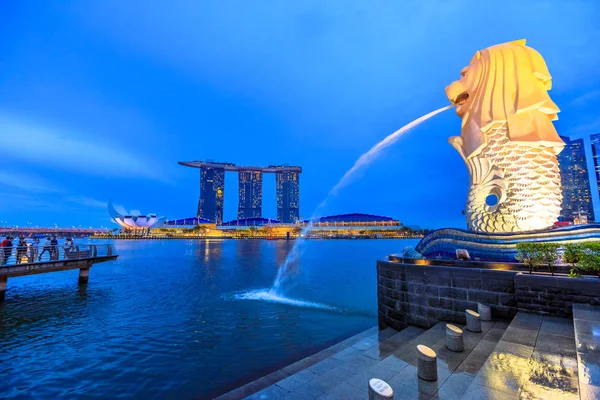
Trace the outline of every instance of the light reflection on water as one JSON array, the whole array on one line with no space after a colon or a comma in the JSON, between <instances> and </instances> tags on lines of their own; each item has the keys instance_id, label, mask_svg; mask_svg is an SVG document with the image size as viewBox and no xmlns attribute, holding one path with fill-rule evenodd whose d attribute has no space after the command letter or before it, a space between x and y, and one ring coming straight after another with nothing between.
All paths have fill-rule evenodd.
<instances>
[{"instance_id":1,"label":"light reflection on water","mask_svg":"<svg viewBox=\"0 0 600 400\"><path fill-rule=\"evenodd\" d=\"M6 301L0 308L0 398L80 398L132 397L137 398L204 398L251 380L339 340L376 324L376 292L375 259L400 250L417 241L389 240L332 240L310 241L300 261L294 284L285 297L308 303L284 304L276 301L232 300L231 296L270 287L278 267L293 245L285 241L120 241L115 243L120 256L117 261L92 267L87 289L77 287L77 270L9 279ZM319 304L332 309L313 308L307 304Z\"/></svg>"}]
</instances>

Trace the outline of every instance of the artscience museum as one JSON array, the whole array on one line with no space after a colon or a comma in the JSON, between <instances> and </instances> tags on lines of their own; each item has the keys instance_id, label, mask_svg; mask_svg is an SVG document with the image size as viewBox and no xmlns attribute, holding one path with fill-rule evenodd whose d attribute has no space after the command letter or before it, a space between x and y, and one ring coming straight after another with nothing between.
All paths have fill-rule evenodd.
<instances>
[{"instance_id":1,"label":"artscience museum","mask_svg":"<svg viewBox=\"0 0 600 400\"><path fill-rule=\"evenodd\" d=\"M140 211L136 210L132 210L128 212L118 211L110 200L108 206L108 211L111 217L111 220L120 226L125 229L138 230L156 228L160 227L166 222L166 217L159 217L155 214L141 215Z\"/></svg>"}]
</instances>

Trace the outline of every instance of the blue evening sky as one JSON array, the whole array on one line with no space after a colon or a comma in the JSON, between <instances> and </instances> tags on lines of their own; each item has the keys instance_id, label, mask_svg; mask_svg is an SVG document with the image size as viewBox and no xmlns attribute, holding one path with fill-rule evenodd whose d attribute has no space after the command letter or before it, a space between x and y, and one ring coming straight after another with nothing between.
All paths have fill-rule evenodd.
<instances>
[{"instance_id":1,"label":"blue evening sky","mask_svg":"<svg viewBox=\"0 0 600 400\"><path fill-rule=\"evenodd\" d=\"M443 88L457 78L476 50L502 42L524 38L545 57L555 83L550 94L562 110L556 125L561 135L585 135L600 132L600 6L599 0L443 0L335 1L313 0L193 0L16 1L0 1L0 224L110 226L105 204L109 199L128 208L175 218L196 215L199 171L178 166L176 161L209 159L245 164L292 164L301 165L301 216L307 217L354 161L374 144L413 119L447 104ZM467 169L446 138L459 134L460 120L449 110L408 133L329 203L324 214L359 212L393 216L408 224L426 227L465 226L463 210L468 182ZM226 219L235 219L237 203L237 175L226 176ZM265 181L263 215L276 216L274 176L268 175Z\"/></svg>"}]
</instances>

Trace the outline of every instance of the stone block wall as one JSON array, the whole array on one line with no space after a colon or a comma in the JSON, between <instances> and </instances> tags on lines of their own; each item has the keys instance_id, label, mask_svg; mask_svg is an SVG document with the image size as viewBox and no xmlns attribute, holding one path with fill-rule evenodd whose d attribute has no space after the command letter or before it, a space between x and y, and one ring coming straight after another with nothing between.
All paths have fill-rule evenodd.
<instances>
[{"instance_id":1,"label":"stone block wall","mask_svg":"<svg viewBox=\"0 0 600 400\"><path fill-rule=\"evenodd\" d=\"M581 278L575 279L562 276L547 276L539 275L519 274L515 276L515 287L517 298L517 304L519 311L529 312L544 315L551 315L567 317L572 316L572 303L582 303L596 305L600 305L600 280Z\"/></svg>"},{"instance_id":2,"label":"stone block wall","mask_svg":"<svg viewBox=\"0 0 600 400\"><path fill-rule=\"evenodd\" d=\"M465 324L465 309L477 310L477 303L481 302L491 306L493 316L497 318L511 318L519 311L550 315L562 316L571 315L571 304L575 302L593 304L600 304L600 280L524 274L516 270L498 270L482 268L470 268L463 266L416 265L379 260L377 264L378 296L378 317L380 328L391 327L398 330L410 325L428 328L441 321L445 321Z\"/></svg>"}]
</instances>

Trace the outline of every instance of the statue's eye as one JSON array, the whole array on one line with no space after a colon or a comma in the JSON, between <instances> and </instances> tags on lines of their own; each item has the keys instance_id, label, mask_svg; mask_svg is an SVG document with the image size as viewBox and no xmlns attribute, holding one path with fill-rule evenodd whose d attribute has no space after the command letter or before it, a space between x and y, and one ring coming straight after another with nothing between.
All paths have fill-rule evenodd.
<instances>
[{"instance_id":1,"label":"statue's eye","mask_svg":"<svg viewBox=\"0 0 600 400\"><path fill-rule=\"evenodd\" d=\"M461 73L461 77L465 77L466 75L466 71L462 72Z\"/></svg>"}]
</instances>

